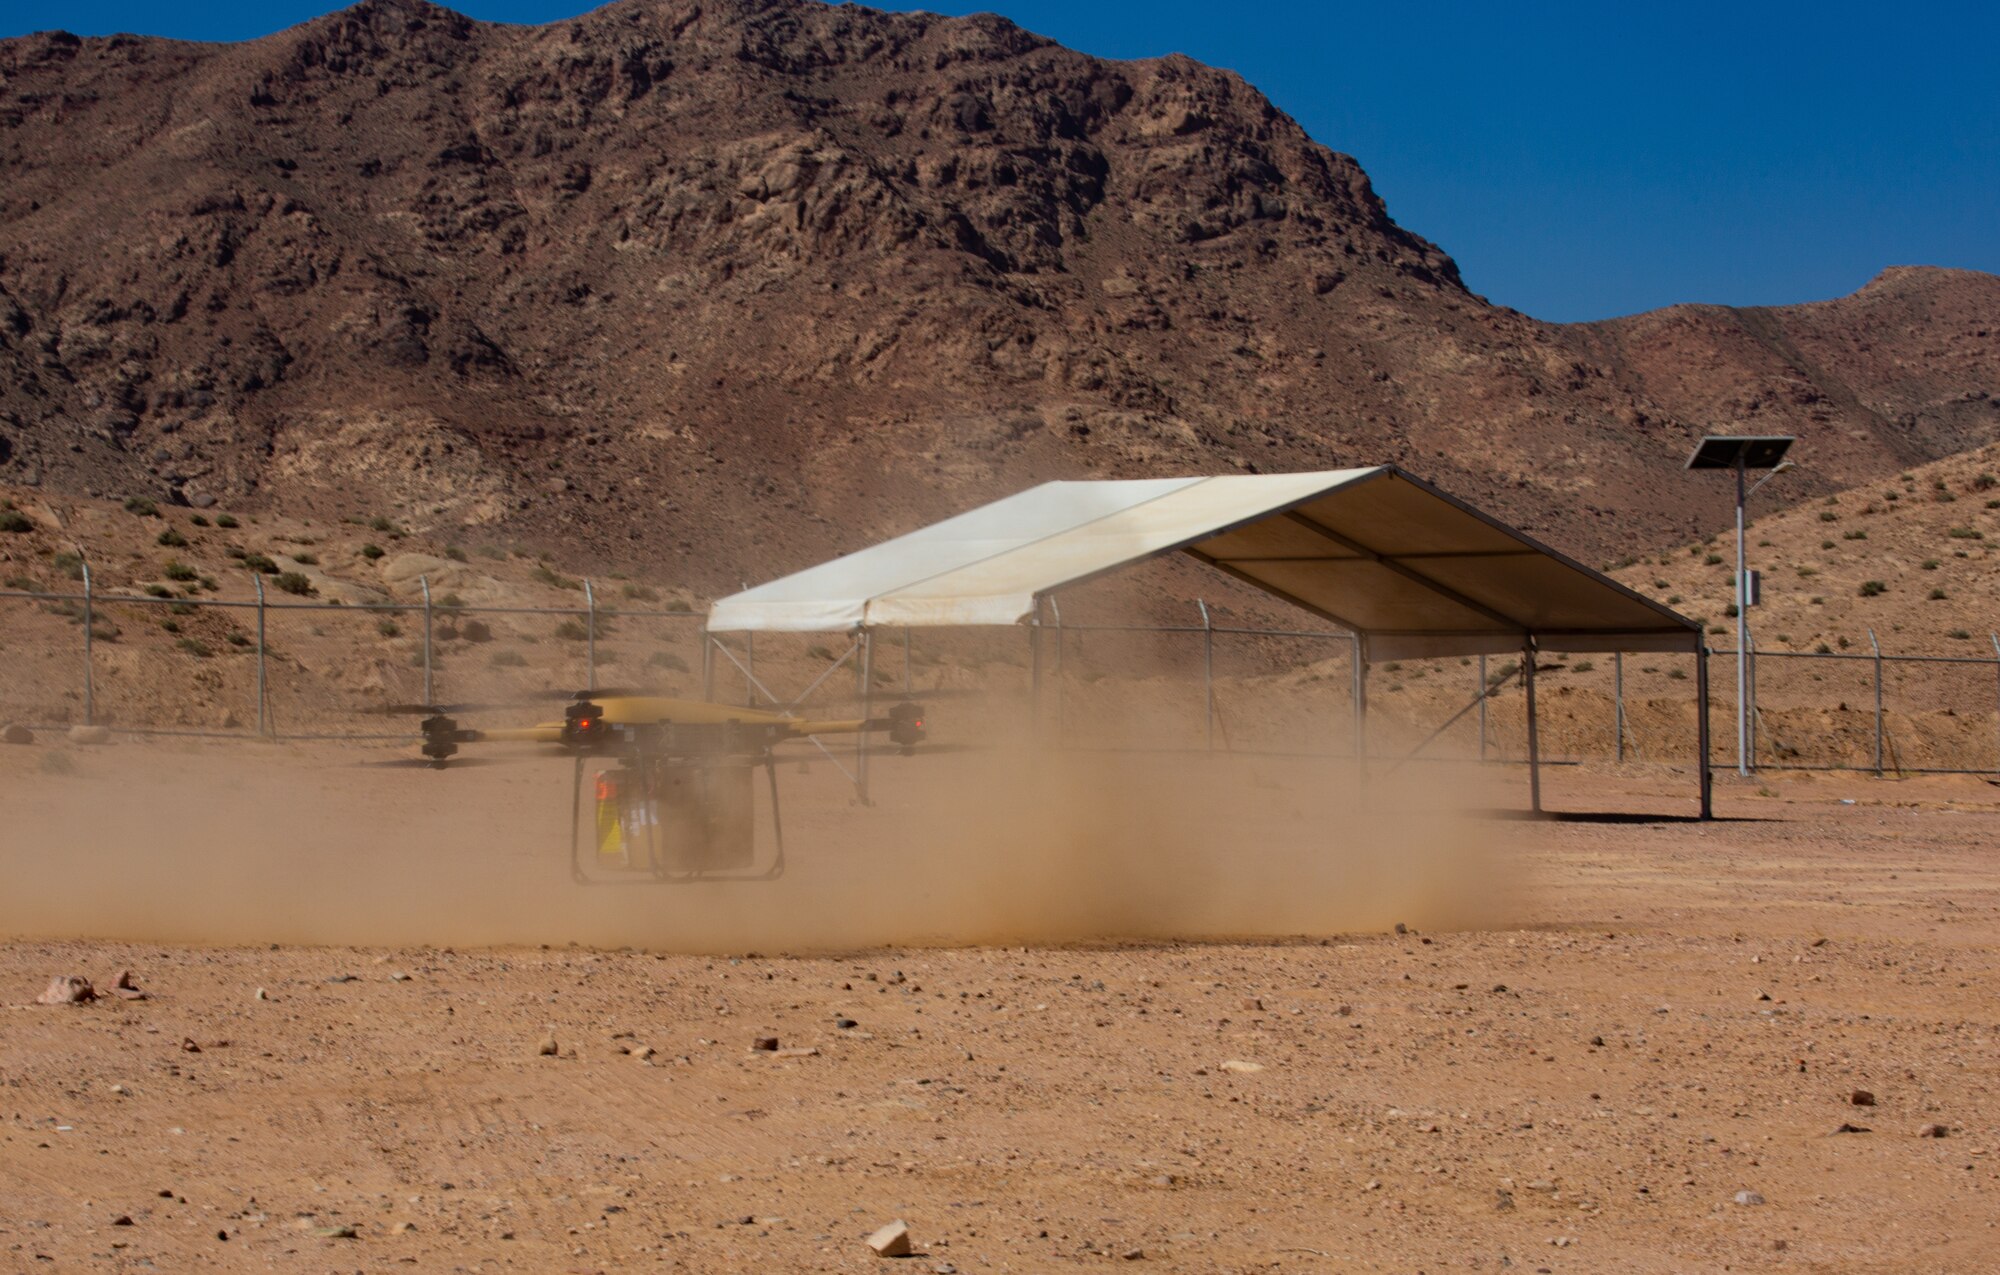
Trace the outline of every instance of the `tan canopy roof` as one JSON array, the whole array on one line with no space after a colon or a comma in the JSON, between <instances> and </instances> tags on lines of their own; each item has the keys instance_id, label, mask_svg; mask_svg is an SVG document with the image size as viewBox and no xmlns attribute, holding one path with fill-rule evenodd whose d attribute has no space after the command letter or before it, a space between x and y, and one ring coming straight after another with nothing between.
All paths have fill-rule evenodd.
<instances>
[{"instance_id":1,"label":"tan canopy roof","mask_svg":"<svg viewBox=\"0 0 2000 1275\"><path fill-rule=\"evenodd\" d=\"M1702 639L1699 625L1391 466L1308 473L1047 483L906 535L723 599L709 612L710 631L843 631L862 628L1017 624L1034 616L1039 597L1148 558L1181 549L1246 582L1363 636L1371 660L1519 651L1529 639L1549 651L1696 651Z\"/></svg>"}]
</instances>

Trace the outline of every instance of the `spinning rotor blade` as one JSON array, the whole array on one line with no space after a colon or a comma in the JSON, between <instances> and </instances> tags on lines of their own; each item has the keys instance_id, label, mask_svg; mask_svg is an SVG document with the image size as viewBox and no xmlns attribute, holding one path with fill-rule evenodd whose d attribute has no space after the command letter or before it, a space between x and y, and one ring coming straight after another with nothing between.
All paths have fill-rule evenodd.
<instances>
[{"instance_id":1,"label":"spinning rotor blade","mask_svg":"<svg viewBox=\"0 0 2000 1275\"><path fill-rule=\"evenodd\" d=\"M380 711L386 715L395 716L445 716L463 712L492 711L523 707L523 704L498 701L433 704L403 703L385 705Z\"/></svg>"},{"instance_id":2,"label":"spinning rotor blade","mask_svg":"<svg viewBox=\"0 0 2000 1275\"><path fill-rule=\"evenodd\" d=\"M432 769L458 769L462 767L500 766L515 765L539 759L524 757L510 758L456 757L442 763L419 757L401 757L352 763L357 767L370 768L405 769L413 768Z\"/></svg>"}]
</instances>

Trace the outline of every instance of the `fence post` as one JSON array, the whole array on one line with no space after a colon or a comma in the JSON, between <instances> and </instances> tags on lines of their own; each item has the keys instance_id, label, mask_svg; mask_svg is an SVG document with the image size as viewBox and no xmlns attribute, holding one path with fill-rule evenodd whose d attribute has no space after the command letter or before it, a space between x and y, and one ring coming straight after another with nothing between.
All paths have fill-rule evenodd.
<instances>
[{"instance_id":1,"label":"fence post","mask_svg":"<svg viewBox=\"0 0 2000 1275\"><path fill-rule=\"evenodd\" d=\"M704 619L700 631L701 657L701 668L704 702L714 702L714 679L713 644L715 640L708 630Z\"/></svg>"},{"instance_id":2,"label":"fence post","mask_svg":"<svg viewBox=\"0 0 2000 1275\"><path fill-rule=\"evenodd\" d=\"M1211 616L1204 599L1197 599L1204 630L1204 681L1206 749L1212 753L1214 746L1215 699L1213 677L1213 645L1214 633Z\"/></svg>"},{"instance_id":3,"label":"fence post","mask_svg":"<svg viewBox=\"0 0 2000 1275\"><path fill-rule=\"evenodd\" d=\"M252 572L256 598L256 678L257 732L260 738L270 734L267 704L266 615L265 593L261 573Z\"/></svg>"},{"instance_id":4,"label":"fence post","mask_svg":"<svg viewBox=\"0 0 2000 1275\"><path fill-rule=\"evenodd\" d=\"M92 655L94 620L94 596L92 576L89 565L79 544L78 549L79 564L83 574L85 601L83 625L85 720L86 725L94 725L94 682L92 670Z\"/></svg>"},{"instance_id":5,"label":"fence post","mask_svg":"<svg viewBox=\"0 0 2000 1275\"><path fill-rule=\"evenodd\" d=\"M1995 650L1996 681L2000 681L2000 633L1989 632L1989 638ZM1996 735L2000 735L2000 698L1996 698ZM2000 769L2000 763L1996 763L1996 769Z\"/></svg>"},{"instance_id":6,"label":"fence post","mask_svg":"<svg viewBox=\"0 0 2000 1275\"><path fill-rule=\"evenodd\" d=\"M586 599L587 618L586 623L587 651L586 689L595 691L595 651L597 631L596 612L592 582L586 577L583 582Z\"/></svg>"},{"instance_id":7,"label":"fence post","mask_svg":"<svg viewBox=\"0 0 2000 1275\"><path fill-rule=\"evenodd\" d=\"M424 702L427 706L434 703L433 654L433 610L431 593L426 576L419 576L424 607L423 665L424 679Z\"/></svg>"},{"instance_id":8,"label":"fence post","mask_svg":"<svg viewBox=\"0 0 2000 1275\"><path fill-rule=\"evenodd\" d=\"M1874 631L1869 629L1868 634L1873 652L1874 684L1874 772L1878 778L1883 775L1884 744L1884 715L1883 666L1882 654Z\"/></svg>"},{"instance_id":9,"label":"fence post","mask_svg":"<svg viewBox=\"0 0 2000 1275\"><path fill-rule=\"evenodd\" d=\"M1614 652L1614 696L1616 733L1615 754L1616 761L1622 764L1625 756L1625 712L1623 698L1622 652Z\"/></svg>"}]
</instances>

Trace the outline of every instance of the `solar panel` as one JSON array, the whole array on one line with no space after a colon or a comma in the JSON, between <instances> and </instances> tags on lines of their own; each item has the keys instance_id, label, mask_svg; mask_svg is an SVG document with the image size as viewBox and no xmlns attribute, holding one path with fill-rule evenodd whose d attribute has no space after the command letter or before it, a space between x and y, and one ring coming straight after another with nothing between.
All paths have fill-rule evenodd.
<instances>
[{"instance_id":1,"label":"solar panel","mask_svg":"<svg viewBox=\"0 0 2000 1275\"><path fill-rule=\"evenodd\" d=\"M1789 436L1705 436L1687 463L1687 469L1735 469L1739 463L1746 469L1772 469L1778 465L1796 438Z\"/></svg>"}]
</instances>

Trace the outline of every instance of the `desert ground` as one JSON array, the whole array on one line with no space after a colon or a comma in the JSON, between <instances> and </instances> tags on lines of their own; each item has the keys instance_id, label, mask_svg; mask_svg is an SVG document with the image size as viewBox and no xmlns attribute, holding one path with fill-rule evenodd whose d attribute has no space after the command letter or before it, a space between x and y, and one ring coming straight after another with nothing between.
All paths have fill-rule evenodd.
<instances>
[{"instance_id":1,"label":"desert ground","mask_svg":"<svg viewBox=\"0 0 2000 1275\"><path fill-rule=\"evenodd\" d=\"M1666 767L1552 769L1547 804L1571 817L1529 821L1517 768L1444 766L1370 778L1312 759L962 755L878 759L873 807L855 805L831 766L783 766L788 872L773 883L576 885L568 876L568 763L539 760L445 773L369 766L387 747L126 740L101 749L42 743L0 751L0 1266L8 1270L1055 1270L1107 1265L1182 1271L2000 1270L1997 941L2000 790L1978 778L1720 777L1716 823L1693 822L1692 776ZM105 998L67 1007L31 1003L57 975L87 976ZM892 1219L908 1223L914 1255L892 1263L864 1241ZM144 1000L110 993L128 969Z\"/></svg>"}]
</instances>

